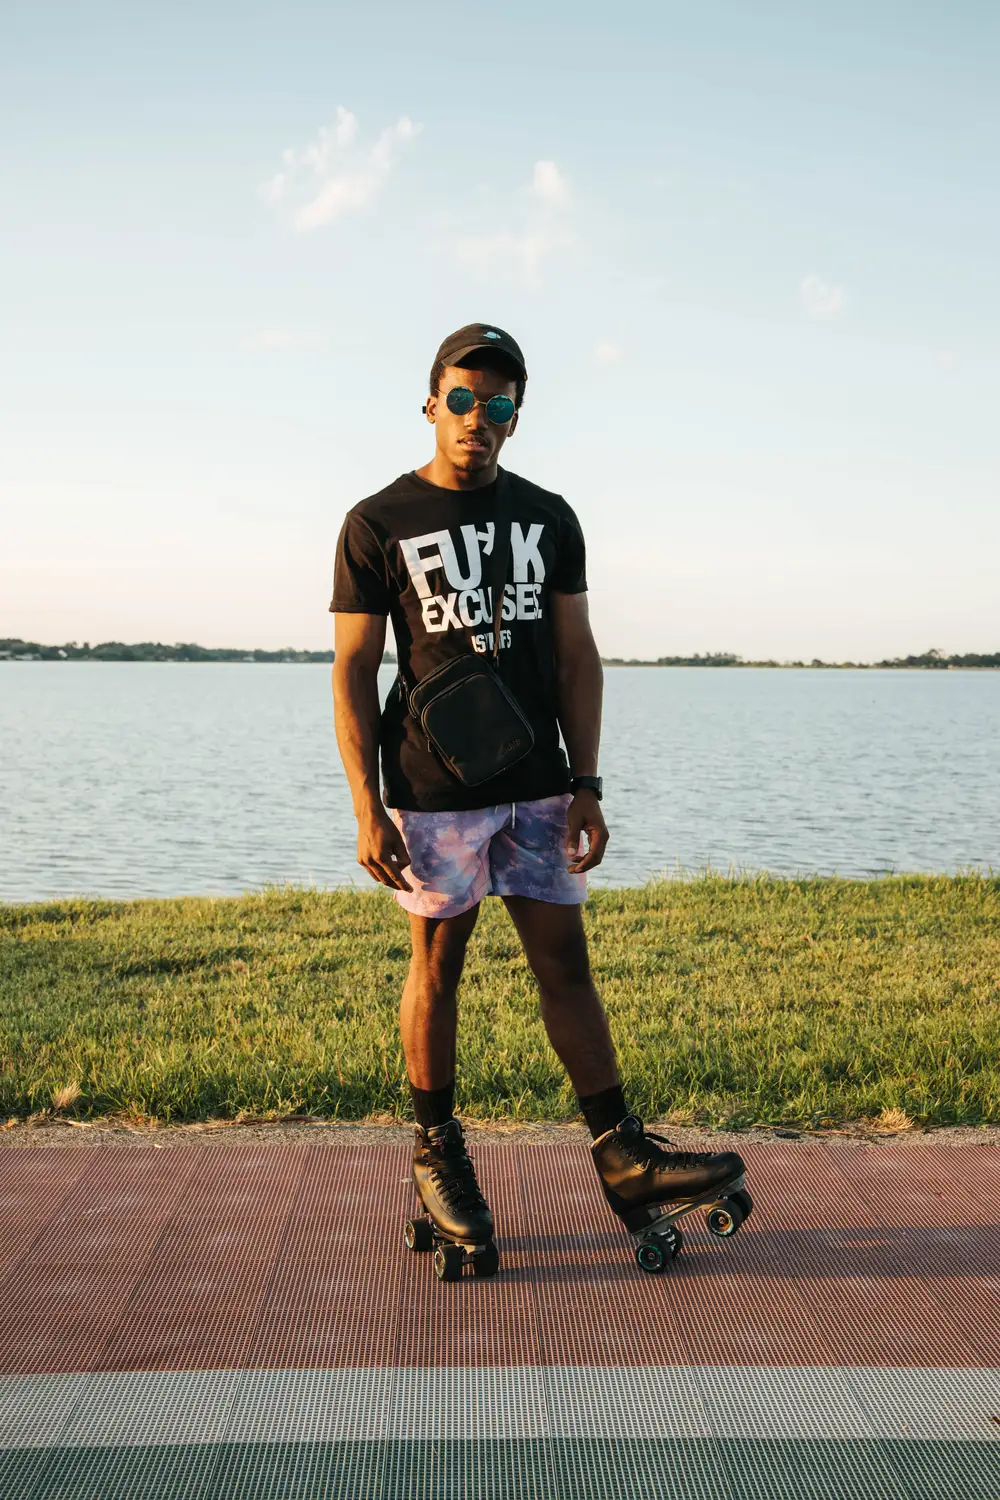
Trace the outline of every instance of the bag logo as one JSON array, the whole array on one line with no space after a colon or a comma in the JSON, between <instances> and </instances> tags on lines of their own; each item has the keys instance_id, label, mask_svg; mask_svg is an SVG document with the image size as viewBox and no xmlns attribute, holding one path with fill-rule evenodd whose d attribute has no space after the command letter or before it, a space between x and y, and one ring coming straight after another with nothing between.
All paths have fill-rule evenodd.
<instances>
[{"instance_id":1,"label":"bag logo","mask_svg":"<svg viewBox=\"0 0 1000 1500\"><path fill-rule=\"evenodd\" d=\"M521 738L516 738L501 746L501 754L506 754L516 748L521 744Z\"/></svg>"}]
</instances>

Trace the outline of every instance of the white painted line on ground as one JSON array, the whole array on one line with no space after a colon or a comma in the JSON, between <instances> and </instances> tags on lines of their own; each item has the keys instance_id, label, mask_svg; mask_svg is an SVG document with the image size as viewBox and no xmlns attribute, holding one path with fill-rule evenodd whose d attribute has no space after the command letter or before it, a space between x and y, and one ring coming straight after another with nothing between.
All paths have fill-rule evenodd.
<instances>
[{"instance_id":1,"label":"white painted line on ground","mask_svg":"<svg viewBox=\"0 0 1000 1500\"><path fill-rule=\"evenodd\" d=\"M466 1367L95 1373L0 1377L0 1449L254 1442L595 1438L623 1439L744 1438L897 1438L1000 1442L1000 1370L992 1368L740 1367L651 1366L622 1368L540 1367Z\"/></svg>"}]
</instances>

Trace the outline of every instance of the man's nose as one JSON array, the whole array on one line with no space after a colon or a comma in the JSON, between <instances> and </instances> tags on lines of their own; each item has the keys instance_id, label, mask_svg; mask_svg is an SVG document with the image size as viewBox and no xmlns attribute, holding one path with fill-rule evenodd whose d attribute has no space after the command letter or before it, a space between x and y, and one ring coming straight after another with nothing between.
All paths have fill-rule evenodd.
<instances>
[{"instance_id":1,"label":"man's nose","mask_svg":"<svg viewBox=\"0 0 1000 1500\"><path fill-rule=\"evenodd\" d=\"M468 428L473 431L484 429L488 426L488 420L486 416L485 405L481 405L477 403L466 416L465 421Z\"/></svg>"}]
</instances>

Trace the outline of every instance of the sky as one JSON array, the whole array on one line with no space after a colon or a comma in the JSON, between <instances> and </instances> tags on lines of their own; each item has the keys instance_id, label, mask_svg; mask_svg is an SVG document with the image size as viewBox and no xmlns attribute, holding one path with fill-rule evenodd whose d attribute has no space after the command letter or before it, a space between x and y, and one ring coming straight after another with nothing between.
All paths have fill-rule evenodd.
<instances>
[{"instance_id":1,"label":"sky","mask_svg":"<svg viewBox=\"0 0 1000 1500\"><path fill-rule=\"evenodd\" d=\"M875 659L916 650L1000 650L1000 277L1000 8L987 2L744 0L480 6L177 0L166 6L38 1L0 20L0 635L45 641L158 640L234 646L322 648L333 641L328 606L336 537L347 508L432 455L432 434L420 412L431 362L443 335L473 319L499 323L521 342L530 372L525 407L505 465L568 498L586 530L592 619L603 654L647 657L727 650L749 657Z\"/></svg>"}]
</instances>

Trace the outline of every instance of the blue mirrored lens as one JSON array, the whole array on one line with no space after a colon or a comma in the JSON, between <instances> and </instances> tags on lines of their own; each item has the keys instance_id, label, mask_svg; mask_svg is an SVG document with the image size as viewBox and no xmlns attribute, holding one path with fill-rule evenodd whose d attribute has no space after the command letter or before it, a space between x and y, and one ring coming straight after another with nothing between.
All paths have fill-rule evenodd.
<instances>
[{"instance_id":1,"label":"blue mirrored lens","mask_svg":"<svg viewBox=\"0 0 1000 1500\"><path fill-rule=\"evenodd\" d=\"M513 400L507 396L499 395L491 398L486 405L486 413L489 420L493 423L499 425L505 424L511 420L514 414L515 408Z\"/></svg>"},{"instance_id":2,"label":"blue mirrored lens","mask_svg":"<svg viewBox=\"0 0 1000 1500\"><path fill-rule=\"evenodd\" d=\"M446 398L446 403L449 410L456 415L463 415L471 411L475 403L474 393L470 389L463 387L455 387L448 391Z\"/></svg>"}]
</instances>

